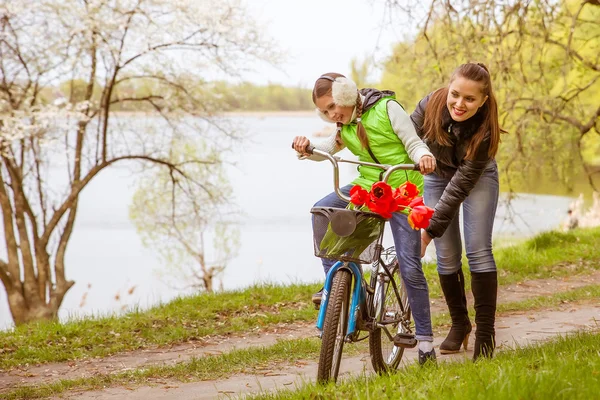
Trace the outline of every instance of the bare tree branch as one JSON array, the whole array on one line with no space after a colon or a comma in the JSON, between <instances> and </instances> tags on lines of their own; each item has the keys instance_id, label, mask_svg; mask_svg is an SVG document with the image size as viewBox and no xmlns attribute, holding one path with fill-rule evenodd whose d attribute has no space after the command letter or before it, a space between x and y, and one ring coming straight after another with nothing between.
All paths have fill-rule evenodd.
<instances>
[{"instance_id":1,"label":"bare tree branch","mask_svg":"<svg viewBox=\"0 0 600 400\"><path fill-rule=\"evenodd\" d=\"M544 109L540 107L536 106L526 107L526 112L532 112L541 113L552 117L553 118L566 122L576 127L582 136L591 130L597 122L598 118L600 118L600 106L593 115L588 122L584 124L575 118L567 115L562 115L550 110Z\"/></svg>"}]
</instances>

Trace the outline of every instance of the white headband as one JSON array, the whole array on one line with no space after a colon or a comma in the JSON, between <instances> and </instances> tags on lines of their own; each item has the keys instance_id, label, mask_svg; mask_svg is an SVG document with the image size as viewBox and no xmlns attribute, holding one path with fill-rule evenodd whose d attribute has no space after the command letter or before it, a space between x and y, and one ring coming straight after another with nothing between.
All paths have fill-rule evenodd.
<instances>
[{"instance_id":1,"label":"white headband","mask_svg":"<svg viewBox=\"0 0 600 400\"><path fill-rule=\"evenodd\" d=\"M357 85L351 80L345 77L341 77L333 78L327 75L323 75L318 79L326 79L332 82L332 97L335 104L342 106L353 106L356 104L356 100L358 92Z\"/></svg>"}]
</instances>

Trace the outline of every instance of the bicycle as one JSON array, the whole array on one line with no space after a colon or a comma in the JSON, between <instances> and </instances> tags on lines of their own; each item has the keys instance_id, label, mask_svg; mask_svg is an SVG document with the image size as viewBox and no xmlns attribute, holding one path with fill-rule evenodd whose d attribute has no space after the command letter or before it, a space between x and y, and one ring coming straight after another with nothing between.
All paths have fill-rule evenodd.
<instances>
[{"instance_id":1,"label":"bicycle","mask_svg":"<svg viewBox=\"0 0 600 400\"><path fill-rule=\"evenodd\" d=\"M411 312L405 287L400 276L399 266L394 247L384 250L382 245L385 221L382 217L375 213L363 211L325 207L312 207L311 212L314 216L315 229L325 229L329 227L340 236L350 236L360 222L368 218L375 218L381 220L381 228L375 240L358 256L349 252L335 258L327 256L320 248L320 243L315 242L315 256L338 260L328 272L325 282L316 326L321 331L320 336L322 341L317 376L318 382L336 381L339 373L344 343L358 342L368 338L371 362L375 371L381 374L396 370L400 364L405 348L414 348L417 344L411 323ZM334 189L339 198L349 202L350 198L343 194L339 187L339 163L347 163L377 167L382 169L382 181L386 181L393 172L399 170L419 170L418 165L411 164L387 165L343 159L325 152L309 147L307 152L325 157L332 163L334 171ZM360 264L371 264L370 279L367 283ZM367 337L359 337L361 331L367 331Z\"/></svg>"}]
</instances>

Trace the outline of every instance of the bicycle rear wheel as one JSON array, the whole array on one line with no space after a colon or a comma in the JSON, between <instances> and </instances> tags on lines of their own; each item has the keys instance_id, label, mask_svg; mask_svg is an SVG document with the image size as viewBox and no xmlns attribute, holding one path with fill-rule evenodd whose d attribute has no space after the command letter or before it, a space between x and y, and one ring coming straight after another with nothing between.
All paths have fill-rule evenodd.
<instances>
[{"instance_id":1,"label":"bicycle rear wheel","mask_svg":"<svg viewBox=\"0 0 600 400\"><path fill-rule=\"evenodd\" d=\"M400 364L404 351L403 347L396 346L391 338L398 333L411 333L410 324L411 313L405 286L400 275L398 262L393 247L381 254L391 274L390 278L379 264L378 271L371 276L371 285L375 287L373 300L374 322L384 327L375 327L369 336L369 344L372 366L377 373L386 373L397 369ZM392 283L392 278L398 291L399 299Z\"/></svg>"},{"instance_id":2,"label":"bicycle rear wheel","mask_svg":"<svg viewBox=\"0 0 600 400\"><path fill-rule=\"evenodd\" d=\"M352 280L352 275L347 269L340 269L334 275L323 327L321 350L320 354L317 378L318 382L324 383L337 380L338 375L341 362L342 352L348 324L350 295Z\"/></svg>"}]
</instances>

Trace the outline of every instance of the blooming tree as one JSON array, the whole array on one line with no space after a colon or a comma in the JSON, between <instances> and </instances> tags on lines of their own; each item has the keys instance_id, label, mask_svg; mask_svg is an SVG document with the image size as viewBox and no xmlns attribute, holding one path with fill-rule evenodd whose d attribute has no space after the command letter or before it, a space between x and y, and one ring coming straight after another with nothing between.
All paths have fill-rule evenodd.
<instances>
[{"instance_id":1,"label":"blooming tree","mask_svg":"<svg viewBox=\"0 0 600 400\"><path fill-rule=\"evenodd\" d=\"M7 293L10 310L16 325L34 320L55 318L65 295L75 282L67 279L65 256L77 216L79 195L101 171L121 164L163 168L173 185L203 191L203 182L193 175L198 165L220 163L218 158L205 159L197 152L174 153L174 143L194 143L198 139L217 152L228 146L228 139L235 139L236 133L206 117L218 106L218 99L205 89L203 74L218 71L233 75L256 60L273 60L276 56L239 1L145 0L0 0L0 201L6 254L0 258L0 279ZM121 104L148 104L154 112L134 124L127 123L113 111ZM73 92L49 104L48 96L65 78L78 83L77 97ZM128 95L119 88L145 86L144 95Z\"/></svg>"}]
</instances>

